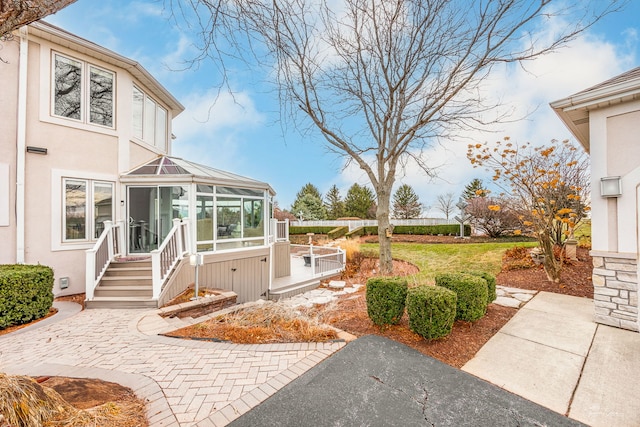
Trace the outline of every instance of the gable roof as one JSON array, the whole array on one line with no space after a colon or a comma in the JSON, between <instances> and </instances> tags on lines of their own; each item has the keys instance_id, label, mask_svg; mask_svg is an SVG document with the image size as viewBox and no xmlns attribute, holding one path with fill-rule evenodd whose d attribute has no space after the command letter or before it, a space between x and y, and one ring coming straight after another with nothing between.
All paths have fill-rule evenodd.
<instances>
[{"instance_id":1,"label":"gable roof","mask_svg":"<svg viewBox=\"0 0 640 427\"><path fill-rule=\"evenodd\" d=\"M588 152L590 147L589 126L589 111L621 103L640 99L640 66L633 69L563 99L551 103L550 105L559 117Z\"/></svg>"},{"instance_id":2,"label":"gable roof","mask_svg":"<svg viewBox=\"0 0 640 427\"><path fill-rule=\"evenodd\" d=\"M99 60L126 70L130 73L158 98L166 104L173 112L173 118L184 111L184 106L141 65L136 61L132 60L99 45L75 35L51 24L41 20L28 25L28 32L38 37L68 48Z\"/></svg>"}]
</instances>

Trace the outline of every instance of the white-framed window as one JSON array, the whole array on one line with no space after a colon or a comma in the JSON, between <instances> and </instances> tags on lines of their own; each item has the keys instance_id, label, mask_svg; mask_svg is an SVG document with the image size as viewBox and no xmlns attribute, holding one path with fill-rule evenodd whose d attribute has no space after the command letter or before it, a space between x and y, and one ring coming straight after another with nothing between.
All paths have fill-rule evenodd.
<instances>
[{"instance_id":1,"label":"white-framed window","mask_svg":"<svg viewBox=\"0 0 640 427\"><path fill-rule=\"evenodd\" d=\"M114 128L115 98L115 73L96 66L58 53L53 53L52 115L79 121L79 122Z\"/></svg>"},{"instance_id":2,"label":"white-framed window","mask_svg":"<svg viewBox=\"0 0 640 427\"><path fill-rule=\"evenodd\" d=\"M62 230L62 242L72 242L94 240L98 238L104 229L104 221L109 220L113 221L114 215L114 183L65 177L62 183L63 194L62 199Z\"/></svg>"},{"instance_id":3,"label":"white-framed window","mask_svg":"<svg viewBox=\"0 0 640 427\"><path fill-rule=\"evenodd\" d=\"M133 136L155 147L164 152L167 152L167 110L138 87L134 86L132 100L132 128Z\"/></svg>"}]
</instances>

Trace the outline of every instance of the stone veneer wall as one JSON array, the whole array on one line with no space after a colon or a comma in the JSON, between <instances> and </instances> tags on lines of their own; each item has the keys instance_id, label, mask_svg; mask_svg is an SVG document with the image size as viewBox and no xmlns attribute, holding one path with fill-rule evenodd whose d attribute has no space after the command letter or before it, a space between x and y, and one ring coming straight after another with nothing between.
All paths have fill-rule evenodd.
<instances>
[{"instance_id":1,"label":"stone veneer wall","mask_svg":"<svg viewBox=\"0 0 640 427\"><path fill-rule=\"evenodd\" d=\"M592 252L593 266L594 303L595 309L595 322L639 332L638 313L638 286L637 259L627 254Z\"/></svg>"}]
</instances>

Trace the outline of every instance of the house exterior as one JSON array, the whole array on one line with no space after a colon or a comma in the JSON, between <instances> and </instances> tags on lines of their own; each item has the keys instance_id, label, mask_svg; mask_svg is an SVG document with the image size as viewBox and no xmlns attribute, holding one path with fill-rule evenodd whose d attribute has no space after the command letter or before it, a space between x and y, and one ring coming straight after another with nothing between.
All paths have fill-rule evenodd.
<instances>
[{"instance_id":1,"label":"house exterior","mask_svg":"<svg viewBox=\"0 0 640 427\"><path fill-rule=\"evenodd\" d=\"M640 207L640 71L639 67L561 100L551 103L553 109L591 156L592 201L592 245L595 318L596 322L635 331L640 331L640 320L638 316L638 266Z\"/></svg>"},{"instance_id":2,"label":"house exterior","mask_svg":"<svg viewBox=\"0 0 640 427\"><path fill-rule=\"evenodd\" d=\"M236 291L240 302L267 296L285 295L318 283L320 278L340 270L344 259L341 251L314 251L318 258L311 268L296 277L296 262L303 259L291 256L287 224L272 220L273 190L269 184L171 156L173 137L170 123L185 108L149 73L137 62L41 21L23 27L0 45L0 88L0 225L0 264L23 263L48 265L55 270L54 296L86 292L89 305L158 306L194 283L195 267L190 265L191 255L197 252L201 285ZM300 250L313 253L312 247Z\"/></svg>"}]
</instances>

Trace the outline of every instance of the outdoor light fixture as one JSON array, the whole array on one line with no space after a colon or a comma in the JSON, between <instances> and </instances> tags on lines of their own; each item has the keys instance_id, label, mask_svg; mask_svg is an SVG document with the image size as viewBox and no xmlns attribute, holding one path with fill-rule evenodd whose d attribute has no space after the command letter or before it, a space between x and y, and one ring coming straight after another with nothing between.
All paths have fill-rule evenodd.
<instances>
[{"instance_id":1,"label":"outdoor light fixture","mask_svg":"<svg viewBox=\"0 0 640 427\"><path fill-rule=\"evenodd\" d=\"M617 197L622 195L622 190L621 177L617 176L613 176L611 177L605 177L601 178L601 197Z\"/></svg>"},{"instance_id":2,"label":"outdoor light fixture","mask_svg":"<svg viewBox=\"0 0 640 427\"><path fill-rule=\"evenodd\" d=\"M47 148L31 146L27 146L25 150L29 153L41 154L46 155L47 153Z\"/></svg>"}]
</instances>

